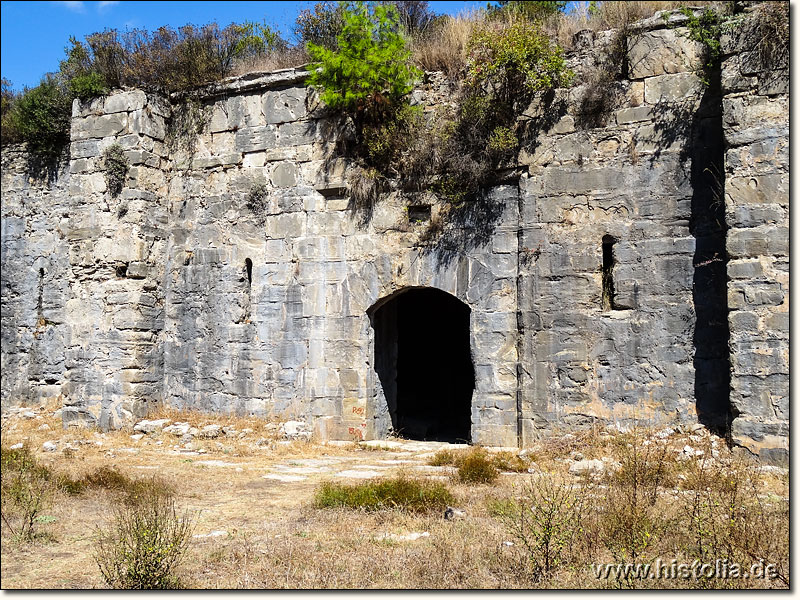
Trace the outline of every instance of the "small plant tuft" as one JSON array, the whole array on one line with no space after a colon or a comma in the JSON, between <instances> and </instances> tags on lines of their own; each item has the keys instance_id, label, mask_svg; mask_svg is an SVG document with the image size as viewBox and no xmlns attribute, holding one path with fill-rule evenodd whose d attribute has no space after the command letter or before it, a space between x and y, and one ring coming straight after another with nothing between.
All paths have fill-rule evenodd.
<instances>
[{"instance_id":1,"label":"small plant tuft","mask_svg":"<svg viewBox=\"0 0 800 600\"><path fill-rule=\"evenodd\" d=\"M126 177L128 173L130 166L123 149L119 144L115 143L110 146L104 151L103 155L105 171L105 178L108 189L113 198L118 196L124 187Z\"/></svg>"},{"instance_id":2,"label":"small plant tuft","mask_svg":"<svg viewBox=\"0 0 800 600\"><path fill-rule=\"evenodd\" d=\"M458 466L458 478L460 482L465 483L491 484L496 480L499 474L498 470L486 451L480 448L476 448L471 451L463 458Z\"/></svg>"},{"instance_id":3,"label":"small plant tuft","mask_svg":"<svg viewBox=\"0 0 800 600\"><path fill-rule=\"evenodd\" d=\"M246 204L247 208L256 216L259 221L263 223L267 211L268 195L268 188L264 182L257 182L252 185L247 197Z\"/></svg>"}]
</instances>

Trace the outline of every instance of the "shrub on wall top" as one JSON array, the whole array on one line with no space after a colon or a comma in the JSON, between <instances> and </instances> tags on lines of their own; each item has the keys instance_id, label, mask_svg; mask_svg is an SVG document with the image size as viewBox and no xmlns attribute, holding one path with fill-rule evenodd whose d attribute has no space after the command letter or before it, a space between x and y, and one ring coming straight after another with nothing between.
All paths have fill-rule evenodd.
<instances>
[{"instance_id":1,"label":"shrub on wall top","mask_svg":"<svg viewBox=\"0 0 800 600\"><path fill-rule=\"evenodd\" d=\"M359 132L365 121L375 118L393 106L412 90L414 82L422 73L410 63L410 52L401 33L397 13L393 6L355 2L346 6L342 12L343 28L338 37L338 49L334 50L312 43L308 44L309 53L316 62L313 66L316 70L309 79L309 83L322 89L321 98L325 104L352 116Z\"/></svg>"}]
</instances>

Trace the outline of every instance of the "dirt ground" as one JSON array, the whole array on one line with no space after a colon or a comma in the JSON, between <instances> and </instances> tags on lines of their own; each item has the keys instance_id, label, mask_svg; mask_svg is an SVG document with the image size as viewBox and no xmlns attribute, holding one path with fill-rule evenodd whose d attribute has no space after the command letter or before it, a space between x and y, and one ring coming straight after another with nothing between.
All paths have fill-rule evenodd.
<instances>
[{"instance_id":1,"label":"dirt ground","mask_svg":"<svg viewBox=\"0 0 800 600\"><path fill-rule=\"evenodd\" d=\"M142 436L130 430L105 433L81 428L63 429L51 406L3 415L2 446L26 443L44 465L77 478L105 464L133 478L160 477L176 489L176 505L194 520L193 538L179 574L183 586L200 588L528 588L538 585L528 575L523 545L491 512L492 501L517 495L538 473L567 472L576 459L613 458L613 435L595 436L596 446L570 434L538 452L528 472L503 472L493 485L462 484L455 479L455 467L428 465L437 450L456 447L444 443L404 441L333 443L283 439L276 424L253 418L241 419L194 414L165 413L159 416L199 426L216 423L229 429L214 439L181 440L177 435L158 431ZM111 521L115 502L108 491L93 489L76 496L60 492L46 511L38 539L23 544L4 531L2 539L2 588L30 588L105 588L92 552L98 531ZM400 473L410 477L437 479L448 484L465 516L448 521L439 513L416 515L394 510L373 512L314 508L314 495L321 481L355 483ZM589 580L586 570L567 569L546 587L608 587L607 583ZM721 442L689 432L673 432L669 442L679 449L688 441L699 447L701 439L711 453L727 452ZM788 476L780 470L764 475L768 493L788 496ZM45 451L45 441L55 444L55 450Z\"/></svg>"}]
</instances>

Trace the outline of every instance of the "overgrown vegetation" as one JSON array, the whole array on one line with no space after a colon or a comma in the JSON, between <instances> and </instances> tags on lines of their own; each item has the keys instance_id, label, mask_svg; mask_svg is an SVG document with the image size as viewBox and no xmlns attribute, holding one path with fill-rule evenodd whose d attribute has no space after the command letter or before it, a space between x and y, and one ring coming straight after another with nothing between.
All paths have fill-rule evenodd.
<instances>
[{"instance_id":1,"label":"overgrown vegetation","mask_svg":"<svg viewBox=\"0 0 800 600\"><path fill-rule=\"evenodd\" d=\"M387 509L396 509L418 513L443 511L450 504L455 503L452 494L443 483L400 476L395 478L352 485L324 482L316 492L315 505L319 508L335 508L339 507L371 511Z\"/></svg>"},{"instance_id":2,"label":"overgrown vegetation","mask_svg":"<svg viewBox=\"0 0 800 600\"><path fill-rule=\"evenodd\" d=\"M716 10L709 8L705 9L698 16L690 7L682 7L681 12L687 19L685 25L688 29L688 35L689 39L700 42L703 48L703 62L701 72L701 79L704 85L709 86L714 73L719 71L722 54L720 37L726 25L726 19Z\"/></svg>"},{"instance_id":3,"label":"overgrown vegetation","mask_svg":"<svg viewBox=\"0 0 800 600\"><path fill-rule=\"evenodd\" d=\"M193 525L188 513L181 515L177 512L174 499L170 496L159 493L146 493L136 498L135 502L117 507L110 529L98 531L94 558L107 585L117 589L174 589L182 587L176 572L182 561L192 535Z\"/></svg>"},{"instance_id":4,"label":"overgrown vegetation","mask_svg":"<svg viewBox=\"0 0 800 600\"><path fill-rule=\"evenodd\" d=\"M320 88L322 101L334 110L339 111L352 119L356 128L356 137L360 138L366 125L378 126L397 112L421 72L410 64L410 54L399 27L399 17L392 5L377 4L369 5L363 2L356 2L346 6L342 12L342 30L337 39L337 50L332 50L309 41L308 50L315 61L309 83Z\"/></svg>"},{"instance_id":5,"label":"overgrown vegetation","mask_svg":"<svg viewBox=\"0 0 800 600\"><path fill-rule=\"evenodd\" d=\"M757 37L757 47L759 55L760 63L764 68L781 69L789 67L790 38L789 25L789 3L784 1L767 1L759 4L756 8L756 24L755 33Z\"/></svg>"},{"instance_id":6,"label":"overgrown vegetation","mask_svg":"<svg viewBox=\"0 0 800 600\"><path fill-rule=\"evenodd\" d=\"M475 449L444 446L432 457L423 449L402 452L326 445L264 445L260 437L273 430L258 417L211 416L171 409L154 415L202 427L204 423L234 424L237 431L253 428L244 439L197 442L207 452L201 456L172 454L172 434L154 432L134 442L128 430L105 432L71 428L57 433L53 407L32 417L4 413L2 477L4 485L19 463L30 459L49 473L48 501L34 520L33 543L25 542L3 522L3 577L6 587L122 587L279 588L781 588L789 586L789 471L763 467L729 452L722 440L701 429L630 430L626 433L600 426L545 437L524 452L487 452L487 458L499 469L533 473L503 476L491 486L466 484L454 479L440 502L412 487L372 495L380 480L329 496L334 510L318 506L309 482L358 466L394 464L399 457L410 472L427 462L455 466ZM122 528L131 535L116 534L116 517L105 524L105 506L128 515L156 493L167 507L160 531L176 530L165 523L185 523L183 514L168 502L176 489L202 511L196 536L167 576L156 559L169 552L128 552L142 558L129 569L115 559L107 580L95 566L96 547L78 542L99 523L105 540L144 540L137 548L170 548L166 534L156 539L144 526ZM660 565L726 562L728 566L770 565L767 578L707 577L650 578L623 571L599 578L597 567L610 563L640 562L654 569ZM266 466L273 472L309 465L321 470L302 482L267 482L261 478ZM585 458L600 459L604 469L573 476L570 467ZM34 450L57 435L66 453ZM171 486L159 479L139 476L155 466L169 477ZM438 484L438 479L407 477L423 486ZM26 437L31 450L8 450ZM229 446L235 443L244 451L236 454L234 470ZM111 460L108 453L135 445L137 452L118 452ZM404 498L411 498L420 509L403 508ZM10 524L18 532L20 513L15 513ZM254 502L266 509L253 515ZM4 518L11 506L3 497ZM449 521L444 508L455 508Z\"/></svg>"}]
</instances>

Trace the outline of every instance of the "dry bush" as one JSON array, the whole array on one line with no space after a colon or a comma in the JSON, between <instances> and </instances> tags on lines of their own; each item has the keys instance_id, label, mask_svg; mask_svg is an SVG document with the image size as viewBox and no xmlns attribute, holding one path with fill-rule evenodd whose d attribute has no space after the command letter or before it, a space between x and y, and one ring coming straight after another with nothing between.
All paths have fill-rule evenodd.
<instances>
[{"instance_id":1,"label":"dry bush","mask_svg":"<svg viewBox=\"0 0 800 600\"><path fill-rule=\"evenodd\" d=\"M434 454L434 456L429 459L428 464L432 466L441 466L454 465L456 458L456 454L452 450L446 449L441 449Z\"/></svg>"},{"instance_id":2,"label":"dry bush","mask_svg":"<svg viewBox=\"0 0 800 600\"><path fill-rule=\"evenodd\" d=\"M498 470L493 462L484 449L476 447L463 457L458 465L458 480L463 483L483 483L490 484L495 482L499 474Z\"/></svg>"},{"instance_id":3,"label":"dry bush","mask_svg":"<svg viewBox=\"0 0 800 600\"><path fill-rule=\"evenodd\" d=\"M685 546L688 556L707 562L722 559L742 564L753 563L763 560L776 566L777 579L788 586L788 529L784 526L788 521L789 502L773 494L762 494L763 477L751 462L740 458L724 461L705 458L691 464L684 486L690 491L683 496L685 520L683 532L686 537ZM737 585L738 581L710 580L707 585Z\"/></svg>"},{"instance_id":4,"label":"dry bush","mask_svg":"<svg viewBox=\"0 0 800 600\"><path fill-rule=\"evenodd\" d=\"M188 514L178 515L173 497L156 493L143 496L134 504L117 507L111 528L99 531L95 547L95 560L106 583L115 589L174 589L182 587L176 573L186 551L192 534L193 524Z\"/></svg>"},{"instance_id":5,"label":"dry bush","mask_svg":"<svg viewBox=\"0 0 800 600\"><path fill-rule=\"evenodd\" d=\"M310 59L307 52L304 47L297 46L274 52L263 55L259 55L241 59L235 59L231 69L230 76L240 76L246 74L257 72L268 72L283 69L299 67L306 65Z\"/></svg>"},{"instance_id":6,"label":"dry bush","mask_svg":"<svg viewBox=\"0 0 800 600\"><path fill-rule=\"evenodd\" d=\"M544 476L530 481L523 487L524 495L521 499L495 503L494 511L514 539L522 545L523 559L528 575L534 583L538 583L549 580L559 569L576 561L573 545L574 539L583 532L584 514L590 504L589 494L571 479L563 476Z\"/></svg>"},{"instance_id":7,"label":"dry bush","mask_svg":"<svg viewBox=\"0 0 800 600\"><path fill-rule=\"evenodd\" d=\"M17 449L2 447L0 478L1 506L2 522L14 536L21 540L30 541L37 535L36 530L42 511L52 503L56 486L52 471L38 462L28 446Z\"/></svg>"},{"instance_id":8,"label":"dry bush","mask_svg":"<svg viewBox=\"0 0 800 600\"><path fill-rule=\"evenodd\" d=\"M660 488L672 487L676 484L675 471L675 465L672 451L666 443L656 443L640 431L633 438L632 442L627 444L619 457L620 467L609 474L606 478L610 484L630 490L631 497L636 504L641 500L650 504L655 504Z\"/></svg>"},{"instance_id":9,"label":"dry bush","mask_svg":"<svg viewBox=\"0 0 800 600\"><path fill-rule=\"evenodd\" d=\"M757 5L755 14L756 20L757 49L759 53L759 57L762 68L773 69L788 68L789 64L790 37L789 32L789 2L783 1L767 1Z\"/></svg>"},{"instance_id":10,"label":"dry bush","mask_svg":"<svg viewBox=\"0 0 800 600\"><path fill-rule=\"evenodd\" d=\"M481 458L485 458L496 470L510 472L527 472L530 465L528 461L511 452L507 451L488 453L479 448L466 450L452 450L445 448L438 451L429 459L428 464L432 466L446 466L450 465L460 469L466 459L477 455Z\"/></svg>"},{"instance_id":11,"label":"dry bush","mask_svg":"<svg viewBox=\"0 0 800 600\"><path fill-rule=\"evenodd\" d=\"M443 71L449 78L454 78L462 74L466 61L466 47L475 27L484 21L484 12L474 11L464 12L452 17L444 17L432 23L424 33L417 36L413 39L411 44L413 60L416 65L425 71Z\"/></svg>"},{"instance_id":12,"label":"dry bush","mask_svg":"<svg viewBox=\"0 0 800 600\"><path fill-rule=\"evenodd\" d=\"M417 513L442 511L455 501L452 494L442 483L419 479L412 479L401 475L395 478L352 485L324 482L317 491L315 498L315 506L319 508L335 508L340 507L372 511L386 509L399 509Z\"/></svg>"},{"instance_id":13,"label":"dry bush","mask_svg":"<svg viewBox=\"0 0 800 600\"><path fill-rule=\"evenodd\" d=\"M589 15L589 22L593 29L598 30L625 28L635 22L655 15L666 10L674 10L686 5L686 2L678 0L649 0L636 2L616 1L600 2L595 13ZM710 4L710 2L692 2L692 5Z\"/></svg>"},{"instance_id":14,"label":"dry bush","mask_svg":"<svg viewBox=\"0 0 800 600\"><path fill-rule=\"evenodd\" d=\"M156 476L149 479L133 479L113 467L109 467L104 465L85 475L81 481L86 488L102 489L119 494L121 499L125 504L134 505L143 501L149 501L151 497L170 497L174 492L173 488L166 482Z\"/></svg>"},{"instance_id":15,"label":"dry bush","mask_svg":"<svg viewBox=\"0 0 800 600\"><path fill-rule=\"evenodd\" d=\"M647 439L643 430L635 430L632 434L622 437L624 445L619 454L620 469L605 478L605 487L598 489L595 505L597 509L593 523L589 526L593 531L586 536L590 544L608 551L616 562L643 562L653 557L658 543L672 525L670 516L657 504L665 486L673 482L672 464L674 457L666 444L659 444Z\"/></svg>"},{"instance_id":16,"label":"dry bush","mask_svg":"<svg viewBox=\"0 0 800 600\"><path fill-rule=\"evenodd\" d=\"M368 220L382 193L388 189L388 180L376 168L356 166L348 172L347 179L348 189L350 193L351 210L362 214L362 220Z\"/></svg>"},{"instance_id":17,"label":"dry bush","mask_svg":"<svg viewBox=\"0 0 800 600\"><path fill-rule=\"evenodd\" d=\"M685 1L678 0L650 0L633 2L627 1L611 1L599 2L595 10L589 11L590 2L576 2L569 13L553 15L545 20L543 24L544 30L564 48L570 50L573 46L575 34L584 30L601 31L611 29L624 29L636 22L656 15L663 11L675 10L687 5ZM702 6L721 3L708 1L700 0L690 4L694 6Z\"/></svg>"}]
</instances>

